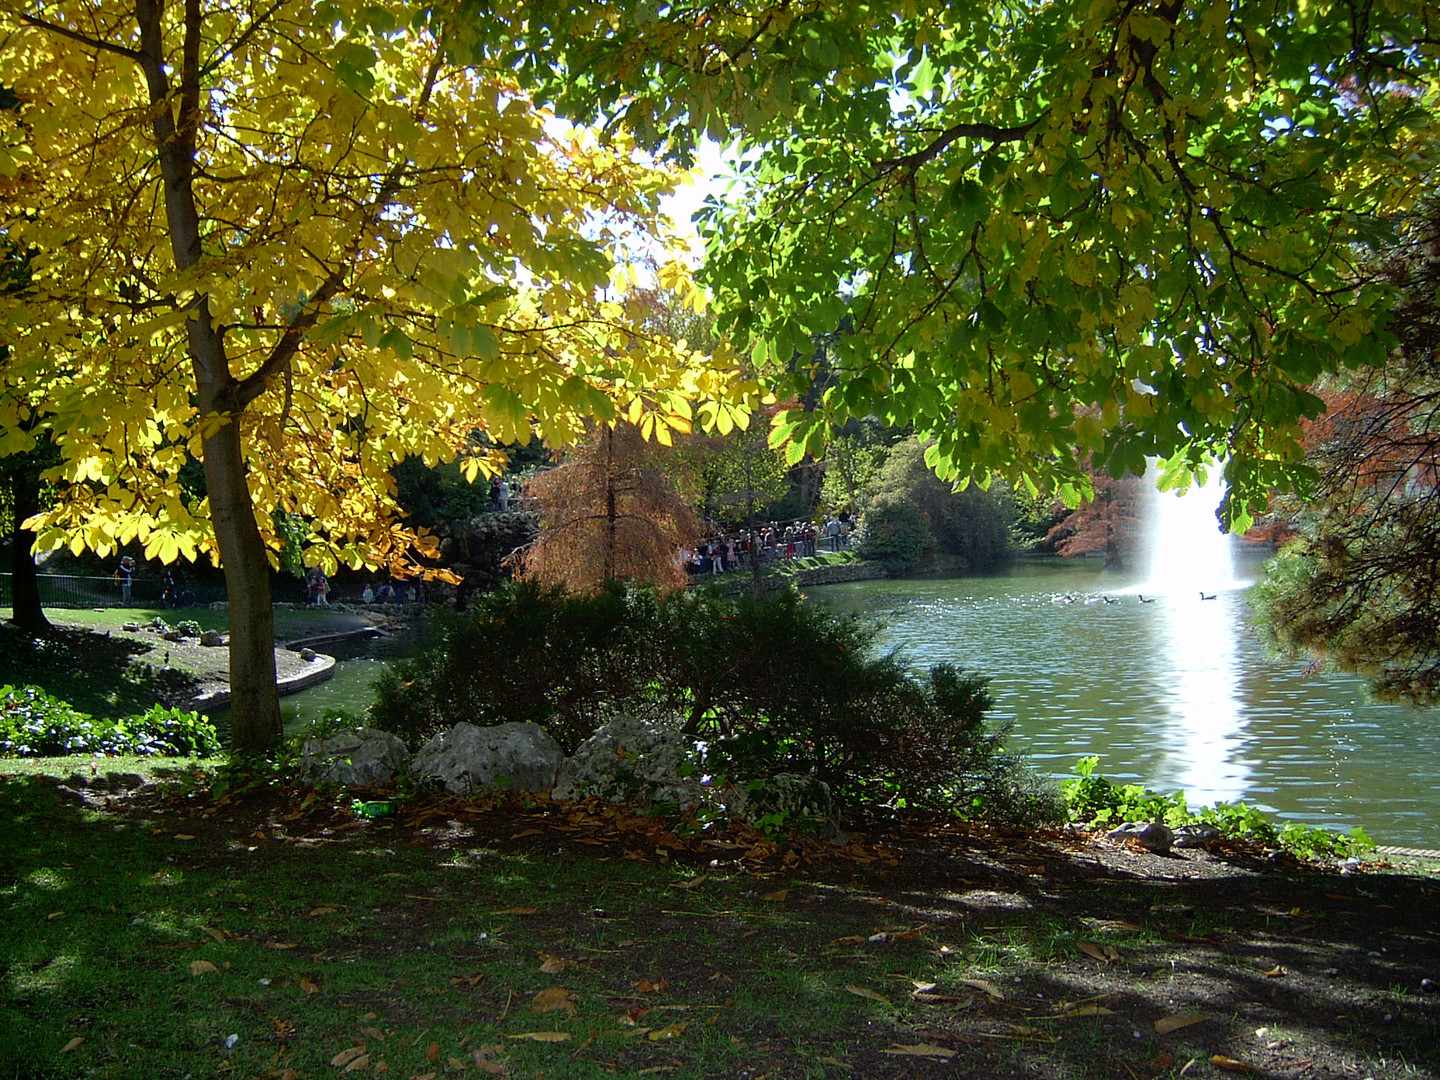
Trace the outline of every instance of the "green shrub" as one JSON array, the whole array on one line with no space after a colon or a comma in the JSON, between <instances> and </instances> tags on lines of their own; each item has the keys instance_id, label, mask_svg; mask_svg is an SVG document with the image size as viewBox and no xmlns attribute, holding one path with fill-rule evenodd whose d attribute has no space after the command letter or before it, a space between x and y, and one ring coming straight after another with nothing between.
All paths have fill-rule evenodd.
<instances>
[{"instance_id":1,"label":"green shrub","mask_svg":"<svg viewBox=\"0 0 1440 1080\"><path fill-rule=\"evenodd\" d=\"M880 562L891 574L903 574L917 569L935 555L936 543L927 518L912 502L901 497L871 507L864 516L862 532L855 550L862 560Z\"/></svg>"},{"instance_id":2,"label":"green shrub","mask_svg":"<svg viewBox=\"0 0 1440 1080\"><path fill-rule=\"evenodd\" d=\"M964 812L967 816L1056 819L1060 804L985 728L984 715L991 705L984 679L942 665L917 678L894 656L873 657L876 628L801 599L794 591L728 599L709 589L663 595L634 585L612 584L590 598L518 583L484 597L474 614L444 620L438 647L393 667L379 682L370 722L411 742L461 721L486 724L527 719L546 727L568 753L610 717L625 714L675 726L705 745L705 770L741 782L782 773L809 775L828 784L836 800L851 807L884 805Z\"/></svg>"},{"instance_id":3,"label":"green shrub","mask_svg":"<svg viewBox=\"0 0 1440 1080\"><path fill-rule=\"evenodd\" d=\"M221 751L220 739L206 716L156 705L144 714L116 719L96 718L77 710L36 686L6 686L0 687L0 756L30 757L75 755L79 754L185 756L213 756Z\"/></svg>"},{"instance_id":4,"label":"green shrub","mask_svg":"<svg viewBox=\"0 0 1440 1080\"><path fill-rule=\"evenodd\" d=\"M1164 795L1135 784L1117 785L1094 773L1100 758L1093 756L1080 759L1075 766L1076 777L1059 785L1069 819L1101 827L1126 822L1160 822L1173 827L1189 824L1209 824L1228 839L1256 842L1283 848L1303 858L1362 854L1375 846L1369 836L1358 826L1345 834L1288 821L1278 829L1261 811L1241 803L1220 802L1193 812L1189 810L1184 792Z\"/></svg>"}]
</instances>

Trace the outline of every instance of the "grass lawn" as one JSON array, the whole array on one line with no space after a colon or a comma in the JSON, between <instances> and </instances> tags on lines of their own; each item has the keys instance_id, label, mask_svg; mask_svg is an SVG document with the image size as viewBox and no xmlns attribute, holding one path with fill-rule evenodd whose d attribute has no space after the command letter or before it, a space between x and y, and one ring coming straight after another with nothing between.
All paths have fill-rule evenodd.
<instances>
[{"instance_id":1,"label":"grass lawn","mask_svg":"<svg viewBox=\"0 0 1440 1080\"><path fill-rule=\"evenodd\" d=\"M431 1078L479 1074L559 1080L652 1076L692 1079L1218 1077L1242 1068L1274 1077L1440 1077L1440 998L1421 983L1440 968L1434 879L1392 874L1342 876L1241 851L1162 859L1085 838L955 829L829 842L772 843L754 833L676 834L622 809L513 799L498 804L414 793L389 818L358 819L338 794L264 788L216 797L189 763L132 793L83 761L64 784L34 776L0 779L0 1075L30 1078L341 1077Z\"/></svg>"},{"instance_id":2,"label":"grass lawn","mask_svg":"<svg viewBox=\"0 0 1440 1080\"><path fill-rule=\"evenodd\" d=\"M8 621L0 622L0 685L39 685L49 693L92 715L114 717L143 712L154 704L185 699L195 680L229 668L226 649L175 648L156 635L123 630L125 623L146 625L158 617L170 625L193 619L203 629L228 630L228 613L204 608L169 610L138 608L101 610L57 609L46 612L55 631L39 640L17 631ZM371 624L365 613L328 609L279 607L274 611L277 643L358 628Z\"/></svg>"}]
</instances>

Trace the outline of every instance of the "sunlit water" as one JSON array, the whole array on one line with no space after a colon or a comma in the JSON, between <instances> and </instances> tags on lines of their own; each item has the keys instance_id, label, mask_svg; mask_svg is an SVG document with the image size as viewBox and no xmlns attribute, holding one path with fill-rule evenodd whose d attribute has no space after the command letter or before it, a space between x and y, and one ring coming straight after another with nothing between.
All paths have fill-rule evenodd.
<instances>
[{"instance_id":1,"label":"sunlit water","mask_svg":"<svg viewBox=\"0 0 1440 1080\"><path fill-rule=\"evenodd\" d=\"M995 722L1013 722L1016 742L1043 773L1067 777L1080 756L1099 755L1101 774L1165 791L1184 789L1193 805L1242 799L1287 819L1340 828L1362 825L1379 843L1440 848L1434 791L1440 779L1440 712L1368 702L1360 682L1346 677L1305 675L1299 666L1270 658L1249 629L1249 606L1241 589L1218 590L1202 601L1200 589L1147 594L1147 574L1103 571L1097 561L1025 562L1003 577L860 582L809 591L838 611L874 616L885 626L878 641L884 650L899 649L917 669L946 661L991 677ZM1254 562L1239 568L1236 585L1255 575Z\"/></svg>"}]
</instances>

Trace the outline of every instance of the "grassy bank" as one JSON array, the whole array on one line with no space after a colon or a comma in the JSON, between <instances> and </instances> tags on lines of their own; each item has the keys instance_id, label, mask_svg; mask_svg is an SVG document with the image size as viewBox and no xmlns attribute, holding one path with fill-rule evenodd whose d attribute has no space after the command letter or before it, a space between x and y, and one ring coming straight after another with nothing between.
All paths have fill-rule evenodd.
<instances>
[{"instance_id":1,"label":"grassy bank","mask_svg":"<svg viewBox=\"0 0 1440 1080\"><path fill-rule=\"evenodd\" d=\"M440 1076L754 1078L1011 1078L1220 1077L1242 1066L1269 1075L1415 1077L1439 1076L1440 1000L1422 981L1440 967L1440 940L1427 932L1440 893L1423 878L1319 871L1243 849L1161 858L1086 837L963 829L776 845L752 834L678 835L618 808L409 797L395 816L366 822L334 794L260 789L215 800L188 766L143 787L19 778L0 782L0 813L7 819L0 896L0 1076L113 1080L196 1077Z\"/></svg>"}]
</instances>

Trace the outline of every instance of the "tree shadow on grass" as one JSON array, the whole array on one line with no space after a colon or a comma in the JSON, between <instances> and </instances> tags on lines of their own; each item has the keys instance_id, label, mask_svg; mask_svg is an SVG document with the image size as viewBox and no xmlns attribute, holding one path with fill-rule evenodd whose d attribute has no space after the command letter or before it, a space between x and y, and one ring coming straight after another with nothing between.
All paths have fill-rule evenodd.
<instances>
[{"instance_id":1,"label":"tree shadow on grass","mask_svg":"<svg viewBox=\"0 0 1440 1080\"><path fill-rule=\"evenodd\" d=\"M180 671L155 668L142 659L150 650L149 643L58 626L42 636L33 638L8 623L0 624L0 685L37 685L83 712L102 717L120 717L143 712L156 704L175 704L191 696L196 680Z\"/></svg>"}]
</instances>

